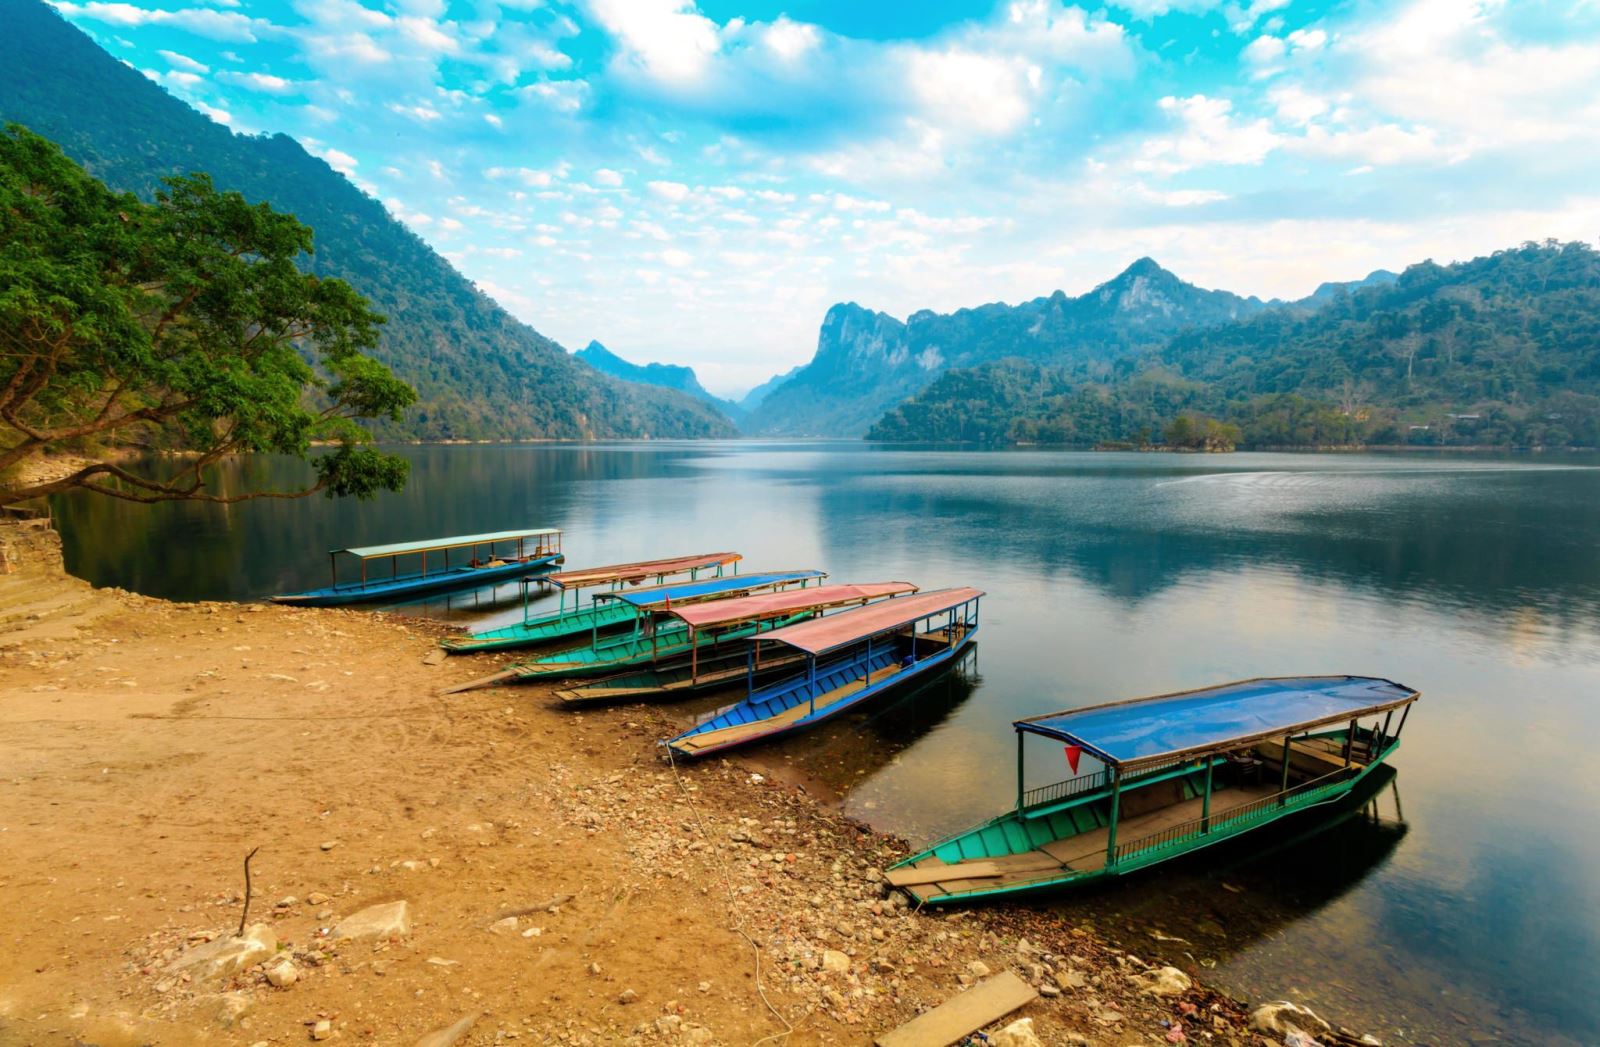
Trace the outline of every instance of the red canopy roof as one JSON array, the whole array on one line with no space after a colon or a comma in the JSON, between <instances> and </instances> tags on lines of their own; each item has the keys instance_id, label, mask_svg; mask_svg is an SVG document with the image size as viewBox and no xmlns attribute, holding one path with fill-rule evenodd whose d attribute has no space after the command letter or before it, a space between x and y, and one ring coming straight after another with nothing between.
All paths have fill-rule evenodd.
<instances>
[{"instance_id":1,"label":"red canopy roof","mask_svg":"<svg viewBox=\"0 0 1600 1047\"><path fill-rule=\"evenodd\" d=\"M777 641L814 655L823 653L903 627L925 617L945 611L985 595L981 590L962 587L932 591L885 601L777 629L751 638L760 641Z\"/></svg>"},{"instance_id":2,"label":"red canopy roof","mask_svg":"<svg viewBox=\"0 0 1600 1047\"><path fill-rule=\"evenodd\" d=\"M729 564L742 559L741 553L720 552L632 563L628 563L559 572L543 576L546 580L559 587L572 588L619 582L635 583L662 575L679 573L701 568Z\"/></svg>"},{"instance_id":3,"label":"red canopy roof","mask_svg":"<svg viewBox=\"0 0 1600 1047\"><path fill-rule=\"evenodd\" d=\"M908 582L895 581L854 585L843 584L794 589L712 601L683 606L667 611L695 628L743 622L808 610L835 607L903 593L915 593L918 587Z\"/></svg>"}]
</instances>

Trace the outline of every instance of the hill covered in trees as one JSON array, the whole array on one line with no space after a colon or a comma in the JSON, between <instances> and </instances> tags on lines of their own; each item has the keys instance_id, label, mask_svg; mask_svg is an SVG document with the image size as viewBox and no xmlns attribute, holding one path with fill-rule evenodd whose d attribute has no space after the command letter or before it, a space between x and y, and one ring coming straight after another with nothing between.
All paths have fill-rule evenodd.
<instances>
[{"instance_id":1,"label":"hill covered in trees","mask_svg":"<svg viewBox=\"0 0 1600 1047\"><path fill-rule=\"evenodd\" d=\"M619 356L596 340L592 340L585 348L574 353L574 357L600 372L620 380L679 391L704 402L735 419L744 413L737 403L714 396L701 385L693 368L682 365L660 363L636 364Z\"/></svg>"},{"instance_id":2,"label":"hill covered in trees","mask_svg":"<svg viewBox=\"0 0 1600 1047\"><path fill-rule=\"evenodd\" d=\"M1060 292L1016 305L994 303L949 314L919 311L904 321L850 302L833 306L824 318L814 359L771 390L752 411L746 431L765 434L860 435L891 406L923 390L950 369L979 367L1007 357L1107 372L1117 361L1163 343L1182 330L1228 322L1261 311L1265 303L1224 291L1202 289L1184 281L1149 258L1141 258L1112 279L1077 297Z\"/></svg>"},{"instance_id":3,"label":"hill covered in trees","mask_svg":"<svg viewBox=\"0 0 1600 1047\"><path fill-rule=\"evenodd\" d=\"M616 381L574 360L560 347L504 311L380 205L288 136L240 136L211 121L107 53L39 0L0 0L0 121L15 121L59 143L67 154L112 188L150 199L164 177L197 171L210 174L217 185L294 215L314 230L316 253L305 261L306 269L346 280L388 318L375 356L418 390L420 402L399 422L373 426L383 437L424 439L694 437L732 435L732 424L710 405L678 392Z\"/></svg>"},{"instance_id":4,"label":"hill covered in trees","mask_svg":"<svg viewBox=\"0 0 1600 1047\"><path fill-rule=\"evenodd\" d=\"M1396 279L1377 281L1292 305L1269 308L1240 321L1186 331L1150 350L1123 358L1105 373L1080 365L1046 365L1015 358L946 374L922 393L888 411L868 433L872 439L1085 444L1154 441L1180 414L1237 424L1243 446L1463 445L1600 447L1600 253L1585 243L1528 243L1448 267L1427 261L1410 267Z\"/></svg>"}]
</instances>

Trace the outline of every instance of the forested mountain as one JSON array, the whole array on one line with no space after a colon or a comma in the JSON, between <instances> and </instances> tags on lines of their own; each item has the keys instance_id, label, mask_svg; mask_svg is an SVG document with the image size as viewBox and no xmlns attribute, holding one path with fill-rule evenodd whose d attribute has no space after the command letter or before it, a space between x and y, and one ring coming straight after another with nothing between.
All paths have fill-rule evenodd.
<instances>
[{"instance_id":1,"label":"forested mountain","mask_svg":"<svg viewBox=\"0 0 1600 1047\"><path fill-rule=\"evenodd\" d=\"M920 395L886 413L869 435L886 440L1082 443L1152 439L1181 412L1213 417L1239 424L1245 446L1393 445L1600 446L1600 253L1585 243L1531 243L1446 267L1423 261L1397 277L1327 297L1323 308L1277 307L1242 321L1180 334L1165 345L1119 363L1111 375L1013 360L946 375Z\"/></svg>"},{"instance_id":2,"label":"forested mountain","mask_svg":"<svg viewBox=\"0 0 1600 1047\"><path fill-rule=\"evenodd\" d=\"M805 365L798 365L786 372L776 375L753 388L738 401L738 406L746 412L752 411L762 403L773 391L802 370Z\"/></svg>"},{"instance_id":3,"label":"forested mountain","mask_svg":"<svg viewBox=\"0 0 1600 1047\"><path fill-rule=\"evenodd\" d=\"M166 175L206 171L218 185L295 215L315 231L316 252L306 267L348 281L388 318L376 356L419 391L420 401L400 423L374 427L387 438L686 437L730 435L733 426L709 405L677 392L615 381L575 361L557 345L507 314L380 205L288 136L240 136L202 116L108 53L38 0L0 0L0 120L18 122L51 139L108 186L150 197Z\"/></svg>"},{"instance_id":4,"label":"forested mountain","mask_svg":"<svg viewBox=\"0 0 1600 1047\"><path fill-rule=\"evenodd\" d=\"M685 393L709 404L735 419L744 414L738 404L715 396L701 386L693 369L687 366L661 363L636 364L617 355L596 340L592 340L585 348L572 355L603 374L625 381L674 390Z\"/></svg>"},{"instance_id":5,"label":"forested mountain","mask_svg":"<svg viewBox=\"0 0 1600 1047\"><path fill-rule=\"evenodd\" d=\"M1143 257L1115 278L1076 298L1060 292L1014 306L996 303L945 315L923 310L902 321L851 303L833 306L823 321L815 359L772 391L753 412L745 428L752 432L821 435L860 435L890 406L916 393L950 368L968 368L1007 358L1076 366L1107 374L1119 359L1165 342L1179 331L1227 322L1261 311L1264 304L1223 291L1207 291L1187 283Z\"/></svg>"}]
</instances>

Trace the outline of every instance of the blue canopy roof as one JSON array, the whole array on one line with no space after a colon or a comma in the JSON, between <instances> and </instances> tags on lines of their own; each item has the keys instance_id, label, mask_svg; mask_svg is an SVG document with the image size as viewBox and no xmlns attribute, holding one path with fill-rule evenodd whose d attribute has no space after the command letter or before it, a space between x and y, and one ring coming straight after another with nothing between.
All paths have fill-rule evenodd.
<instances>
[{"instance_id":1,"label":"blue canopy roof","mask_svg":"<svg viewBox=\"0 0 1600 1047\"><path fill-rule=\"evenodd\" d=\"M1052 737L1081 746L1110 765L1125 765L1210 750L1353 719L1394 708L1415 700L1419 692L1386 679L1352 676L1253 679L1197 690L1087 707L1016 721L1015 729Z\"/></svg>"},{"instance_id":2,"label":"blue canopy roof","mask_svg":"<svg viewBox=\"0 0 1600 1047\"><path fill-rule=\"evenodd\" d=\"M639 608L662 606L669 600L678 601L702 599L709 595L768 587L784 582L825 578L827 573L817 570L788 571L726 576L632 590L600 593L595 596L596 600L619 599Z\"/></svg>"}]
</instances>

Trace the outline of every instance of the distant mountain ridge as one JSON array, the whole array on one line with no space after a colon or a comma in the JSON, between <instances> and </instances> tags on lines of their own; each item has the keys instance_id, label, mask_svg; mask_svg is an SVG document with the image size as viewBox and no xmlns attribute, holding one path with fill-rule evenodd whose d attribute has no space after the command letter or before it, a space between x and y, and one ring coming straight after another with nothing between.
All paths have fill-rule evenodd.
<instances>
[{"instance_id":1,"label":"distant mountain ridge","mask_svg":"<svg viewBox=\"0 0 1600 1047\"><path fill-rule=\"evenodd\" d=\"M584 348L574 353L574 357L603 374L625 381L679 391L710 404L736 420L744 412L736 402L717 397L702 387L693 368L682 365L660 363L636 364L617 355L595 339Z\"/></svg>"},{"instance_id":2,"label":"distant mountain ridge","mask_svg":"<svg viewBox=\"0 0 1600 1047\"><path fill-rule=\"evenodd\" d=\"M1114 278L1075 298L1059 292L1014 306L996 303L946 314L920 310L903 321L849 302L833 306L824 318L814 359L771 391L751 412L746 431L763 434L857 436L863 434L888 408L922 390L946 371L1012 358L1052 364L1069 364L1107 372L1130 354L1165 342L1180 331L1225 323L1258 313L1267 306L1260 299L1200 288L1185 282L1148 258L1140 258Z\"/></svg>"},{"instance_id":3,"label":"distant mountain ridge","mask_svg":"<svg viewBox=\"0 0 1600 1047\"><path fill-rule=\"evenodd\" d=\"M1078 444L1159 442L1163 429L1186 412L1238 424L1246 447L1299 447L1386 445L1600 447L1600 252L1587 244L1546 241L1442 267L1428 260L1395 275L1381 270L1354 285L1324 285L1315 295L1229 323L1188 330L1105 373L1014 358L947 372L920 394L891 408L870 431L870 438L890 441Z\"/></svg>"},{"instance_id":4,"label":"distant mountain ridge","mask_svg":"<svg viewBox=\"0 0 1600 1047\"><path fill-rule=\"evenodd\" d=\"M149 198L167 175L200 171L211 175L218 186L294 214L315 231L316 255L305 262L309 270L347 280L388 317L375 355L417 388L421 399L400 424L382 423L373 427L383 438L452 439L703 437L732 435L734 429L722 412L682 392L615 381L573 360L562 348L505 312L374 200L286 135L239 136L195 111L104 50L39 0L0 0L0 119L20 123L51 139L108 186Z\"/></svg>"}]
</instances>

